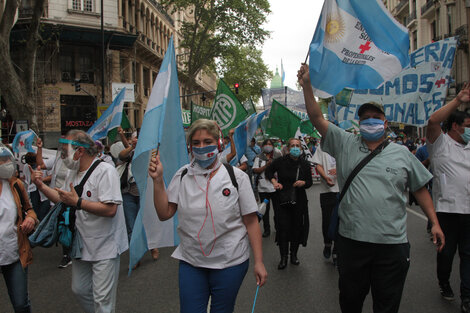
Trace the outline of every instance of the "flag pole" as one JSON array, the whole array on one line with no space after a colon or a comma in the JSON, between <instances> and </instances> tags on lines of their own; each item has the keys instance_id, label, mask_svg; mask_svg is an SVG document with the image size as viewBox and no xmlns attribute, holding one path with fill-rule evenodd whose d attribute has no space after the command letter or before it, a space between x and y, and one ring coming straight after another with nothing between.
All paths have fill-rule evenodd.
<instances>
[{"instance_id":1,"label":"flag pole","mask_svg":"<svg viewBox=\"0 0 470 313\"><path fill-rule=\"evenodd\" d=\"M307 63L309 57L310 51L310 46L309 49L305 59L304 64L308 64Z\"/></svg>"}]
</instances>

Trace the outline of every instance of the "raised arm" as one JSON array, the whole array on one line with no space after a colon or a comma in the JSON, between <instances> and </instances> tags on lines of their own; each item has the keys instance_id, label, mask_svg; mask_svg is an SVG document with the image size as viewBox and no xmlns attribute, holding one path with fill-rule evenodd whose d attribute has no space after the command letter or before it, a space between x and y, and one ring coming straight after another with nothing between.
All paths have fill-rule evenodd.
<instances>
[{"instance_id":1,"label":"raised arm","mask_svg":"<svg viewBox=\"0 0 470 313\"><path fill-rule=\"evenodd\" d=\"M168 203L168 197L166 193L165 188L163 177L163 167L160 161L159 153L156 157L152 157L149 166L149 174L153 181L154 189L154 205L158 216L161 221L165 221L172 217L176 213L177 207L176 203Z\"/></svg>"},{"instance_id":2,"label":"raised arm","mask_svg":"<svg viewBox=\"0 0 470 313\"><path fill-rule=\"evenodd\" d=\"M329 122L325 120L321 111L320 105L315 100L309 74L308 64L302 64L297 74L299 83L302 87L304 96L306 109L310 120L313 125L319 132L322 136L326 136L328 128Z\"/></svg>"},{"instance_id":3,"label":"raised arm","mask_svg":"<svg viewBox=\"0 0 470 313\"><path fill-rule=\"evenodd\" d=\"M426 134L426 138L431 144L434 143L441 133L441 128L440 124L449 118L452 112L456 110L460 104L470 101L470 83L465 83L462 89L456 97L451 101L448 104L444 105L438 110L432 114L428 122L427 130Z\"/></svg>"},{"instance_id":4,"label":"raised arm","mask_svg":"<svg viewBox=\"0 0 470 313\"><path fill-rule=\"evenodd\" d=\"M36 144L37 148L36 157L36 164L42 169L47 169L45 164L43 160L42 153L43 142L42 141L38 136Z\"/></svg>"},{"instance_id":5,"label":"raised arm","mask_svg":"<svg viewBox=\"0 0 470 313\"><path fill-rule=\"evenodd\" d=\"M231 147L230 154L229 152L226 156L227 163L230 164L231 160L236 156L236 150L235 143L233 137L235 129L231 129L229 132L230 143Z\"/></svg>"}]
</instances>

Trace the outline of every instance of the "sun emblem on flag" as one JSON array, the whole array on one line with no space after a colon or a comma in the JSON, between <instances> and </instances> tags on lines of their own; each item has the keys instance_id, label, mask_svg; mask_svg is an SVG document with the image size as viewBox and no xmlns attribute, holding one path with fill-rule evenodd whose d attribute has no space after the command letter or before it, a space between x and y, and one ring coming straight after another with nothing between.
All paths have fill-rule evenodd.
<instances>
[{"instance_id":1,"label":"sun emblem on flag","mask_svg":"<svg viewBox=\"0 0 470 313\"><path fill-rule=\"evenodd\" d=\"M340 15L336 16L328 16L327 21L325 32L325 41L331 43L335 43L339 41L343 38L345 31L345 25L343 20Z\"/></svg>"}]
</instances>

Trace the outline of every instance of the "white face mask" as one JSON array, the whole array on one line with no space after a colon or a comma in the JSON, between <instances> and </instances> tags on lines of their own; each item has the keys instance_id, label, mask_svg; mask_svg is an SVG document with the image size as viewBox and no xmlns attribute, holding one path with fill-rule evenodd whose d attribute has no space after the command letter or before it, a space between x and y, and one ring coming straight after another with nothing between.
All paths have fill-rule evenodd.
<instances>
[{"instance_id":1,"label":"white face mask","mask_svg":"<svg viewBox=\"0 0 470 313\"><path fill-rule=\"evenodd\" d=\"M7 162L0 165L0 179L8 179L12 177L14 175L15 171L15 167L13 163L11 162Z\"/></svg>"},{"instance_id":2,"label":"white face mask","mask_svg":"<svg viewBox=\"0 0 470 313\"><path fill-rule=\"evenodd\" d=\"M63 159L63 162L66 167L71 170L78 170L80 165L80 160L75 160L73 159L75 152L75 150L71 147L69 147L69 150L65 159Z\"/></svg>"}]
</instances>

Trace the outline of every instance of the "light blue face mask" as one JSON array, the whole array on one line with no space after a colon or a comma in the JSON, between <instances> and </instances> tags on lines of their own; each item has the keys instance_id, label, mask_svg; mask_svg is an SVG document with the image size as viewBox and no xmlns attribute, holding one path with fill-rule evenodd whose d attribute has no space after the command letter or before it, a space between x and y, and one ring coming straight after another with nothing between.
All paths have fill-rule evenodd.
<instances>
[{"instance_id":1,"label":"light blue face mask","mask_svg":"<svg viewBox=\"0 0 470 313\"><path fill-rule=\"evenodd\" d=\"M301 153L301 151L299 147L291 147L289 151L291 156L295 157L299 157Z\"/></svg>"},{"instance_id":2,"label":"light blue face mask","mask_svg":"<svg viewBox=\"0 0 470 313\"><path fill-rule=\"evenodd\" d=\"M377 141L382 138L385 134L384 123L384 121L380 119L369 118L364 120L360 122L360 133L364 140L374 142L372 141Z\"/></svg>"},{"instance_id":3,"label":"light blue face mask","mask_svg":"<svg viewBox=\"0 0 470 313\"><path fill-rule=\"evenodd\" d=\"M200 147L192 147L192 152L196 161L202 168L206 168L210 166L214 161L216 158L218 153L218 149L217 145L208 145L210 146Z\"/></svg>"},{"instance_id":4,"label":"light blue face mask","mask_svg":"<svg viewBox=\"0 0 470 313\"><path fill-rule=\"evenodd\" d=\"M460 135L466 144L470 141L470 129L469 127L465 127L464 132L464 133Z\"/></svg>"}]
</instances>

